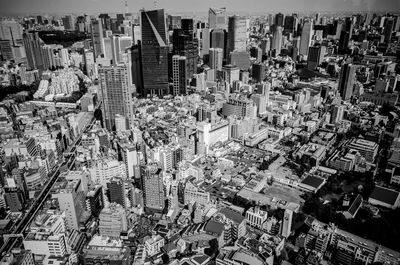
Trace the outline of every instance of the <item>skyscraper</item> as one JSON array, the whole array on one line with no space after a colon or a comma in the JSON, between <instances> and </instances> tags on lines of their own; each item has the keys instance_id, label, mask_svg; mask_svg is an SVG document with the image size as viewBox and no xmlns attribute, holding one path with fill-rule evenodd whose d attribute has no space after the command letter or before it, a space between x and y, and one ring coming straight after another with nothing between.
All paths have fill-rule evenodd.
<instances>
[{"instance_id":1,"label":"skyscraper","mask_svg":"<svg viewBox=\"0 0 400 265\"><path fill-rule=\"evenodd\" d=\"M44 70L44 66L42 53L41 49L42 43L41 45L42 40L39 37L38 32L33 32L35 33L24 33L23 37L23 41L26 52L27 60L28 64L28 68L33 69L35 69Z\"/></svg>"},{"instance_id":2,"label":"skyscraper","mask_svg":"<svg viewBox=\"0 0 400 265\"><path fill-rule=\"evenodd\" d=\"M110 37L111 41L111 50L112 58L108 58L111 59L113 64L117 64L123 62L122 53L125 53L126 49L130 48L132 45L132 38L128 36L124 36L114 35Z\"/></svg>"},{"instance_id":3,"label":"skyscraper","mask_svg":"<svg viewBox=\"0 0 400 265\"><path fill-rule=\"evenodd\" d=\"M307 68L313 70L319 65L321 64L325 55L326 49L326 47L324 46L314 46L309 48L309 52L307 60Z\"/></svg>"},{"instance_id":4,"label":"skyscraper","mask_svg":"<svg viewBox=\"0 0 400 265\"><path fill-rule=\"evenodd\" d=\"M161 173L161 169L156 165L152 164L153 165L141 166L141 171L142 185L144 193L144 202L146 210L155 211L162 211L165 206L165 194L164 189L163 178Z\"/></svg>"},{"instance_id":5,"label":"skyscraper","mask_svg":"<svg viewBox=\"0 0 400 265\"><path fill-rule=\"evenodd\" d=\"M210 48L221 48L223 51L223 58L226 59L227 55L227 34L226 30L220 29L215 29L210 32Z\"/></svg>"},{"instance_id":6,"label":"skyscraper","mask_svg":"<svg viewBox=\"0 0 400 265\"><path fill-rule=\"evenodd\" d=\"M295 18L292 16L285 16L284 23L284 33L294 33L295 25Z\"/></svg>"},{"instance_id":7,"label":"skyscraper","mask_svg":"<svg viewBox=\"0 0 400 265\"><path fill-rule=\"evenodd\" d=\"M284 213L284 218L282 224L281 235L286 238L290 236L291 232L292 222L293 215L293 211L286 209Z\"/></svg>"},{"instance_id":8,"label":"skyscraper","mask_svg":"<svg viewBox=\"0 0 400 265\"><path fill-rule=\"evenodd\" d=\"M102 106L104 126L109 130L113 130L115 125L115 115L118 114L122 115L127 118L129 126L130 127L133 116L133 110L132 95L134 92L134 86L132 83L132 75L130 65L128 62L127 64L123 64L108 66L104 66L100 67L99 72L100 85L101 89L100 97L103 102Z\"/></svg>"},{"instance_id":9,"label":"skyscraper","mask_svg":"<svg viewBox=\"0 0 400 265\"><path fill-rule=\"evenodd\" d=\"M217 9L215 8L210 8L209 11L208 24L210 29L226 29L226 8L224 7L222 8Z\"/></svg>"},{"instance_id":10,"label":"skyscraper","mask_svg":"<svg viewBox=\"0 0 400 265\"><path fill-rule=\"evenodd\" d=\"M57 199L59 206L60 210L65 212L66 222L66 227L71 230L74 229L79 230L79 221L81 217L85 210L85 194L82 185L81 180L74 180L70 181L66 181L61 184L59 189L51 196Z\"/></svg>"},{"instance_id":11,"label":"skyscraper","mask_svg":"<svg viewBox=\"0 0 400 265\"><path fill-rule=\"evenodd\" d=\"M264 79L265 75L265 65L262 63L254 63L252 66L252 79L256 82L260 82Z\"/></svg>"},{"instance_id":12,"label":"skyscraper","mask_svg":"<svg viewBox=\"0 0 400 265\"><path fill-rule=\"evenodd\" d=\"M309 45L310 47L311 42L313 27L313 23L311 19L310 21L306 21L303 25L300 42L299 53L306 56L308 55Z\"/></svg>"},{"instance_id":13,"label":"skyscraper","mask_svg":"<svg viewBox=\"0 0 400 265\"><path fill-rule=\"evenodd\" d=\"M91 34L93 49L94 55L95 60L99 55L104 54L103 37L103 29L101 20L97 19L91 21Z\"/></svg>"},{"instance_id":14,"label":"skyscraper","mask_svg":"<svg viewBox=\"0 0 400 265\"><path fill-rule=\"evenodd\" d=\"M342 66L340 73L338 88L340 95L344 101L350 99L353 93L353 87L355 83L356 79L355 72L356 74L356 66L348 63L347 63Z\"/></svg>"},{"instance_id":15,"label":"skyscraper","mask_svg":"<svg viewBox=\"0 0 400 265\"><path fill-rule=\"evenodd\" d=\"M187 78L191 78L195 74L197 73L198 51L198 41L193 38L194 33L193 30L193 19L182 19L182 29L175 29L173 33L173 54L175 55L186 56L186 74Z\"/></svg>"},{"instance_id":16,"label":"skyscraper","mask_svg":"<svg viewBox=\"0 0 400 265\"><path fill-rule=\"evenodd\" d=\"M282 27L278 26L276 27L275 27L273 36L271 49L276 51L276 55L279 55L281 51L282 43L283 30Z\"/></svg>"},{"instance_id":17,"label":"skyscraper","mask_svg":"<svg viewBox=\"0 0 400 265\"><path fill-rule=\"evenodd\" d=\"M384 42L386 43L390 43L393 30L395 26L395 19L392 17L386 19L385 24L383 35L384 35Z\"/></svg>"},{"instance_id":18,"label":"skyscraper","mask_svg":"<svg viewBox=\"0 0 400 265\"><path fill-rule=\"evenodd\" d=\"M210 63L210 67L211 69L215 69L219 71L222 71L223 55L223 49L219 48L211 48L209 49L210 55L210 60L209 58Z\"/></svg>"},{"instance_id":19,"label":"skyscraper","mask_svg":"<svg viewBox=\"0 0 400 265\"><path fill-rule=\"evenodd\" d=\"M283 27L284 25L284 15L282 13L278 13L275 17L275 23L274 21L275 26L278 26Z\"/></svg>"},{"instance_id":20,"label":"skyscraper","mask_svg":"<svg viewBox=\"0 0 400 265\"><path fill-rule=\"evenodd\" d=\"M229 17L228 28L228 51L229 53L235 50L239 50L244 51L246 50L247 34L246 17L240 16L235 16L237 15Z\"/></svg>"},{"instance_id":21,"label":"skyscraper","mask_svg":"<svg viewBox=\"0 0 400 265\"><path fill-rule=\"evenodd\" d=\"M136 87L136 93L140 95L144 95L143 80L142 62L141 49L141 41L138 41L138 44L133 45L128 53L131 57L131 61L132 65L131 67L132 75L132 80Z\"/></svg>"},{"instance_id":22,"label":"skyscraper","mask_svg":"<svg viewBox=\"0 0 400 265\"><path fill-rule=\"evenodd\" d=\"M14 20L5 20L0 22L0 40L13 40L11 39L18 40L22 40L22 37L23 29L21 25L21 24Z\"/></svg>"},{"instance_id":23,"label":"skyscraper","mask_svg":"<svg viewBox=\"0 0 400 265\"><path fill-rule=\"evenodd\" d=\"M186 93L186 84L187 80L186 71L186 56L175 55L172 57L173 87L173 95L187 94Z\"/></svg>"},{"instance_id":24,"label":"skyscraper","mask_svg":"<svg viewBox=\"0 0 400 265\"><path fill-rule=\"evenodd\" d=\"M338 48L338 53L341 54L345 54L347 52L349 44L350 36L349 32L345 31L341 31L340 36Z\"/></svg>"},{"instance_id":25,"label":"skyscraper","mask_svg":"<svg viewBox=\"0 0 400 265\"><path fill-rule=\"evenodd\" d=\"M142 37L141 50L142 62L144 95L163 95L168 94L168 48L166 36L166 29L165 18L163 9L147 11L141 11L141 29Z\"/></svg>"},{"instance_id":26,"label":"skyscraper","mask_svg":"<svg viewBox=\"0 0 400 265\"><path fill-rule=\"evenodd\" d=\"M65 15L67 16L63 16L62 19L63 25L65 30L72 31L76 30L75 29L75 18L71 15Z\"/></svg>"},{"instance_id":27,"label":"skyscraper","mask_svg":"<svg viewBox=\"0 0 400 265\"><path fill-rule=\"evenodd\" d=\"M110 199L110 203L117 203L125 208L126 206L125 186L125 183L122 178L112 178L107 184L107 188L109 193Z\"/></svg>"}]
</instances>

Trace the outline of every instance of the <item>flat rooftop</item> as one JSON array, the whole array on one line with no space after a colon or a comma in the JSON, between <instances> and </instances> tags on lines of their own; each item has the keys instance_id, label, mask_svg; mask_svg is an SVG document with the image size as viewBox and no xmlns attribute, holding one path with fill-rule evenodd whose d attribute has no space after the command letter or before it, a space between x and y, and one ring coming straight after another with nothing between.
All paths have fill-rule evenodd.
<instances>
[{"instance_id":1,"label":"flat rooftop","mask_svg":"<svg viewBox=\"0 0 400 265\"><path fill-rule=\"evenodd\" d=\"M386 203L390 205L394 205L399 195L399 192L386 188L379 186L375 186L374 190L373 191L370 196L370 198L379 201Z\"/></svg>"},{"instance_id":2,"label":"flat rooftop","mask_svg":"<svg viewBox=\"0 0 400 265\"><path fill-rule=\"evenodd\" d=\"M301 181L301 183L306 185L311 186L315 188L317 188L325 181L322 178L310 175L308 175L305 179Z\"/></svg>"}]
</instances>

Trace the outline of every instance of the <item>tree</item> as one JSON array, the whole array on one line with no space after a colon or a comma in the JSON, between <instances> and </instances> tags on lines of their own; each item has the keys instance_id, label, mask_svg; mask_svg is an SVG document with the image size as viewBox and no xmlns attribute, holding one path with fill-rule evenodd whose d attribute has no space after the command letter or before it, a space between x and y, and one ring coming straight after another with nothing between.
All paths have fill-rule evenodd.
<instances>
[{"instance_id":1,"label":"tree","mask_svg":"<svg viewBox=\"0 0 400 265\"><path fill-rule=\"evenodd\" d=\"M164 253L161 257L161 258L163 262L163 264L168 264L170 262L170 258L169 258L168 254Z\"/></svg>"}]
</instances>

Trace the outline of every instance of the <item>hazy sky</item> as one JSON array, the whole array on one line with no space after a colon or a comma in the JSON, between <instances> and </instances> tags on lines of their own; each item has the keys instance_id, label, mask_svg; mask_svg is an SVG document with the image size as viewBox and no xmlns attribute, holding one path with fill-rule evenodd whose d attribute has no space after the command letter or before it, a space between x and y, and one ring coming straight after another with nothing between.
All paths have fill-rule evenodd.
<instances>
[{"instance_id":1,"label":"hazy sky","mask_svg":"<svg viewBox=\"0 0 400 265\"><path fill-rule=\"evenodd\" d=\"M241 11L253 12L256 11L274 12L279 11L287 12L296 11L301 12L312 11L385 11L400 12L400 0L158 0L158 7L163 8L168 12L206 12L209 7L226 7L228 12ZM63 13L88 12L92 13L101 12L124 12L125 0L0 0L0 13ZM154 6L154 0L128 0L129 12L135 13L141 8L152 9Z\"/></svg>"}]
</instances>

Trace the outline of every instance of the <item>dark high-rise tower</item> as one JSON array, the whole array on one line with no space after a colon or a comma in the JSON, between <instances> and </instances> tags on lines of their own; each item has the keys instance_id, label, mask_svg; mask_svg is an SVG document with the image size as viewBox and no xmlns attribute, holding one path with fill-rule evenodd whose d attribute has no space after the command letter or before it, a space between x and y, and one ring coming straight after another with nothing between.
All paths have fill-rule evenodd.
<instances>
[{"instance_id":1,"label":"dark high-rise tower","mask_svg":"<svg viewBox=\"0 0 400 265\"><path fill-rule=\"evenodd\" d=\"M283 27L284 23L284 15L282 13L278 13L275 17L275 18L274 24L277 26Z\"/></svg>"},{"instance_id":2,"label":"dark high-rise tower","mask_svg":"<svg viewBox=\"0 0 400 265\"><path fill-rule=\"evenodd\" d=\"M389 43L391 42L391 38L393 30L395 26L395 19L392 17L386 19L384 29L383 36L384 34L384 41L385 43Z\"/></svg>"},{"instance_id":3,"label":"dark high-rise tower","mask_svg":"<svg viewBox=\"0 0 400 265\"><path fill-rule=\"evenodd\" d=\"M284 20L284 33L294 33L295 25L295 18L292 16L286 16Z\"/></svg>"},{"instance_id":4,"label":"dark high-rise tower","mask_svg":"<svg viewBox=\"0 0 400 265\"><path fill-rule=\"evenodd\" d=\"M163 95L168 94L168 49L166 34L166 22L163 8L159 10L145 11L141 10L141 24L142 44L141 48L143 76L143 91L144 95Z\"/></svg>"},{"instance_id":5,"label":"dark high-rise tower","mask_svg":"<svg viewBox=\"0 0 400 265\"><path fill-rule=\"evenodd\" d=\"M175 29L173 35L173 54L187 57L186 58L186 74L187 78L192 78L193 74L197 73L198 49L198 42L193 37L193 30L189 23L183 21L187 20L182 20L182 27L185 23L185 29Z\"/></svg>"},{"instance_id":6,"label":"dark high-rise tower","mask_svg":"<svg viewBox=\"0 0 400 265\"><path fill-rule=\"evenodd\" d=\"M220 29L215 29L210 32L210 48L221 48L223 51L223 56L225 60L227 57L227 34L226 30Z\"/></svg>"},{"instance_id":7,"label":"dark high-rise tower","mask_svg":"<svg viewBox=\"0 0 400 265\"><path fill-rule=\"evenodd\" d=\"M345 31L341 31L340 36L338 49L338 53L341 54L345 54L347 52L349 44L350 36L349 32Z\"/></svg>"},{"instance_id":8,"label":"dark high-rise tower","mask_svg":"<svg viewBox=\"0 0 400 265\"><path fill-rule=\"evenodd\" d=\"M344 101L350 99L353 93L353 87L356 80L356 75L355 77L356 71L356 66L351 64L345 63L342 67L340 73L338 88L340 95Z\"/></svg>"},{"instance_id":9,"label":"dark high-rise tower","mask_svg":"<svg viewBox=\"0 0 400 265\"><path fill-rule=\"evenodd\" d=\"M114 178L107 183L107 187L109 192L110 199L110 203L117 203L126 208L125 184L124 181L120 178Z\"/></svg>"}]
</instances>

